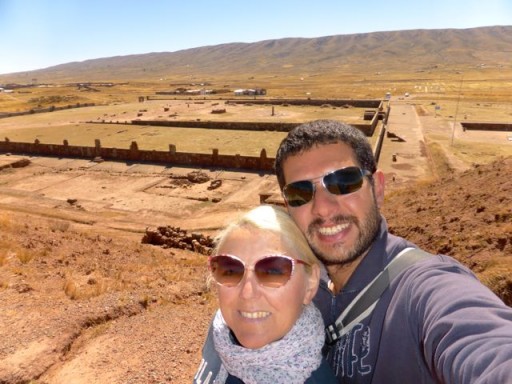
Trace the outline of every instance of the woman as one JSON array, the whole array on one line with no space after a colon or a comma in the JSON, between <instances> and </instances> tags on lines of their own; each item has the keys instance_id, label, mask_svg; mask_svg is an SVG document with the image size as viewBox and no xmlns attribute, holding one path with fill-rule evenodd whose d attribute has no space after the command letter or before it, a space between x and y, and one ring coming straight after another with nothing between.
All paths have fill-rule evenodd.
<instances>
[{"instance_id":1,"label":"woman","mask_svg":"<svg viewBox=\"0 0 512 384\"><path fill-rule=\"evenodd\" d=\"M220 308L213 320L213 343L221 361L218 373L211 371L210 377L215 377L214 383L335 383L336 379L322 358L321 352L324 341L324 325L320 312L311 302L318 288L320 271L319 262L310 249L303 235L286 212L278 207L263 205L248 212L221 232L217 238L214 254L208 259L212 279L215 283Z\"/></svg>"}]
</instances>

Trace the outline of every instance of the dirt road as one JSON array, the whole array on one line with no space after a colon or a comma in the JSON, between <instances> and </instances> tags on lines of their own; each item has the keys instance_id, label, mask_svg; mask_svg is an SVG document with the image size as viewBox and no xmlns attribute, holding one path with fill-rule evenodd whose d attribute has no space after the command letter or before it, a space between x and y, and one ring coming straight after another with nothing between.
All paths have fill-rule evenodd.
<instances>
[{"instance_id":1,"label":"dirt road","mask_svg":"<svg viewBox=\"0 0 512 384\"><path fill-rule=\"evenodd\" d=\"M417 180L431 177L431 171L425 145L425 141L422 128L422 124L414 106L406 103L398 102L391 103L391 109L384 140L379 160L379 167L385 174L388 188L393 189L397 188Z\"/></svg>"}]
</instances>

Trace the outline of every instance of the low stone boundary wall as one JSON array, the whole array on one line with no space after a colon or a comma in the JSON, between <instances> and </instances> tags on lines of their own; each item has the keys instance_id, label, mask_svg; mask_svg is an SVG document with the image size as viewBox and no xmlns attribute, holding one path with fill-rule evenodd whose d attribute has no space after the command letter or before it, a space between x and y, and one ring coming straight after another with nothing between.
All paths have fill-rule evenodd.
<instances>
[{"instance_id":1,"label":"low stone boundary wall","mask_svg":"<svg viewBox=\"0 0 512 384\"><path fill-rule=\"evenodd\" d=\"M357 108L380 108L383 101L379 99L272 99L259 97L254 99L246 97L241 99L231 97L227 98L219 97L215 98L199 97L185 97L181 96L167 97L162 97L163 95L159 94L159 96L145 96L146 100L187 100L196 101L200 100L205 101L223 101L227 104L231 103L235 104L280 105L286 104L291 105L309 105L313 106L330 105L337 107L342 107L349 106Z\"/></svg>"},{"instance_id":2,"label":"low stone boundary wall","mask_svg":"<svg viewBox=\"0 0 512 384\"><path fill-rule=\"evenodd\" d=\"M496 131L503 131L512 132L512 124L508 123L497 123L475 122L461 122L461 126L462 126L464 130L473 130Z\"/></svg>"},{"instance_id":3,"label":"low stone boundary wall","mask_svg":"<svg viewBox=\"0 0 512 384\"><path fill-rule=\"evenodd\" d=\"M63 140L63 144L45 144L36 139L34 143L18 142L11 142L7 137L4 141L0 141L0 153L10 153L60 157L78 158L102 160L142 162L200 167L239 169L269 172L273 171L274 158L268 158L265 149L260 150L260 157L236 155L220 155L218 149L213 149L211 154L177 152L175 145L169 143L169 151L139 150L137 142L132 142L129 149L111 148L105 148L101 146L100 140L95 140L95 146L70 146L67 140ZM287 132L300 123L232 122L186 121L138 120L130 121L135 125L145 125L177 127L223 129L265 131L278 131ZM389 114L389 106L384 113L382 101L368 100L368 102L377 103L378 108L369 124L352 124L363 132L367 136L372 136L377 126L379 119L386 121ZM320 104L328 102L332 105L335 100L314 100ZM119 124L119 122L100 122L106 124ZM341 106L346 100L336 100ZM283 104L283 100L272 100L278 103ZM270 100L257 100L267 104ZM367 109L376 105L364 105ZM88 104L81 104L76 106L89 106ZM72 106L58 108L60 109L71 108ZM380 145L375 149L380 152ZM92 121L90 123L98 124L98 122ZM297 100L303 103L305 100Z\"/></svg>"},{"instance_id":4,"label":"low stone boundary wall","mask_svg":"<svg viewBox=\"0 0 512 384\"><path fill-rule=\"evenodd\" d=\"M211 154L177 152L173 144L169 144L169 151L139 150L136 142L132 142L129 149L109 148L101 147L100 140L95 140L95 146L91 147L83 146L73 146L68 144L66 139L62 145L56 144L42 144L37 139L34 143L12 142L7 139L0 142L0 153L9 153L38 155L56 157L82 158L87 159L141 162L200 167L231 169L242 169L246 170L272 172L275 158L267 158L266 150L262 149L259 157L235 155L221 155L217 149L213 149Z\"/></svg>"},{"instance_id":5,"label":"low stone boundary wall","mask_svg":"<svg viewBox=\"0 0 512 384\"><path fill-rule=\"evenodd\" d=\"M193 128L214 129L237 130L264 131L269 131L288 132L300 123L278 123L270 122L272 123L256 122L234 122L224 121L220 122L214 121L197 121L175 120L171 121L159 120L148 120L137 119L131 120L131 124L135 125L152 126L157 126ZM89 123L95 123L93 120Z\"/></svg>"},{"instance_id":6,"label":"low stone boundary wall","mask_svg":"<svg viewBox=\"0 0 512 384\"><path fill-rule=\"evenodd\" d=\"M70 105L62 106L52 106L44 108L35 108L27 111L15 112L0 112L0 118L5 118L19 116L32 114L39 113L44 113L76 108L89 107L94 106L96 103L78 103Z\"/></svg>"},{"instance_id":7,"label":"low stone boundary wall","mask_svg":"<svg viewBox=\"0 0 512 384\"><path fill-rule=\"evenodd\" d=\"M224 121L220 122L208 121L175 121L153 120L146 120L136 119L131 121L132 125L151 126L178 127L212 129L239 130L262 131L267 131L288 132L301 123L283 123L247 122L228 122ZM350 124L362 131L367 136L372 136L379 119L377 112L372 120L369 124ZM91 121L87 123L91 123L98 124L98 122Z\"/></svg>"},{"instance_id":8,"label":"low stone boundary wall","mask_svg":"<svg viewBox=\"0 0 512 384\"><path fill-rule=\"evenodd\" d=\"M386 124L382 124L381 128L378 135L373 151L374 153L376 163L378 164L380 159L380 156L385 135L387 129L387 125Z\"/></svg>"},{"instance_id":9,"label":"low stone boundary wall","mask_svg":"<svg viewBox=\"0 0 512 384\"><path fill-rule=\"evenodd\" d=\"M254 99L236 99L230 98L224 101L227 104L244 104L267 105L304 105L317 106L330 105L334 107L351 107L358 108L375 109L374 115L369 117L370 122L367 124L351 124L363 132L367 136L372 136L378 123L378 119L387 119L389 112L389 108L383 112L386 101L378 99L266 99L262 98ZM248 130L259 131L272 131L287 132L299 124L297 123L251 122L233 122L193 121L172 121L135 119L130 122L135 125L147 125L177 127L195 128L218 129ZM223 100L222 98L214 99L209 98L208 101ZM152 96L146 96L147 100L153 100ZM171 99L187 99L175 97ZM188 98L191 100L199 100L196 98ZM206 100L206 96L202 99Z\"/></svg>"},{"instance_id":10,"label":"low stone boundary wall","mask_svg":"<svg viewBox=\"0 0 512 384\"><path fill-rule=\"evenodd\" d=\"M255 104L259 105L263 104L274 105L281 105L285 104L290 105L308 105L315 106L330 105L336 107L344 107L348 106L358 108L378 108L382 105L382 100L366 99L290 99L256 99L252 100L246 99L240 100L234 99L230 99L225 103L242 104Z\"/></svg>"}]
</instances>

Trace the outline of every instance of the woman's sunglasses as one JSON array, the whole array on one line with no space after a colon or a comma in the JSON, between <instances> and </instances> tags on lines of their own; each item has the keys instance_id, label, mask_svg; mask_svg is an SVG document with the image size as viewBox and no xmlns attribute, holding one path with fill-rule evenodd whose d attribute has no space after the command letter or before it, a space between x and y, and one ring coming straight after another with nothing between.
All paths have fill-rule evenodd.
<instances>
[{"instance_id":1,"label":"woman's sunglasses","mask_svg":"<svg viewBox=\"0 0 512 384\"><path fill-rule=\"evenodd\" d=\"M371 172L354 166L351 166L330 172L322 176L312 179L293 182L286 185L283 189L283 196L289 206L294 207L299 207L309 202L313 199L315 192L315 185L314 180L321 179L321 183L326 190L335 195L344 195L352 193L358 190L362 187L364 177L372 174Z\"/></svg>"},{"instance_id":2,"label":"woman's sunglasses","mask_svg":"<svg viewBox=\"0 0 512 384\"><path fill-rule=\"evenodd\" d=\"M265 256L257 261L253 267L246 266L244 262L237 257L232 255L223 254L209 257L209 268L215 281L222 286L231 287L237 286L242 280L245 274L246 270L253 270L259 284L264 287L278 288L284 286L290 279L294 271L295 264L299 264L310 265L302 260L292 258L284 255L273 255Z\"/></svg>"}]
</instances>

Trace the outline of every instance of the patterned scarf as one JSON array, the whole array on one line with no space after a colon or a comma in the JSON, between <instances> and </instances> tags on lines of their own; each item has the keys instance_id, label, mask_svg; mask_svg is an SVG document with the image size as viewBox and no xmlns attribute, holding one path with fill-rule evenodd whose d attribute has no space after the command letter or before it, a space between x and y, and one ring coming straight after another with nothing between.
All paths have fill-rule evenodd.
<instances>
[{"instance_id":1,"label":"patterned scarf","mask_svg":"<svg viewBox=\"0 0 512 384\"><path fill-rule=\"evenodd\" d=\"M322 357L321 350L324 343L324 323L319 311L312 303L304 307L301 315L292 328L283 338L258 349L251 349L245 348L233 342L230 330L224 320L219 309L216 314L213 323L213 337L215 347L222 361L221 369L214 383L225 383L228 373L237 377L247 384L266 383L281 384L304 383L320 365Z\"/></svg>"}]
</instances>

